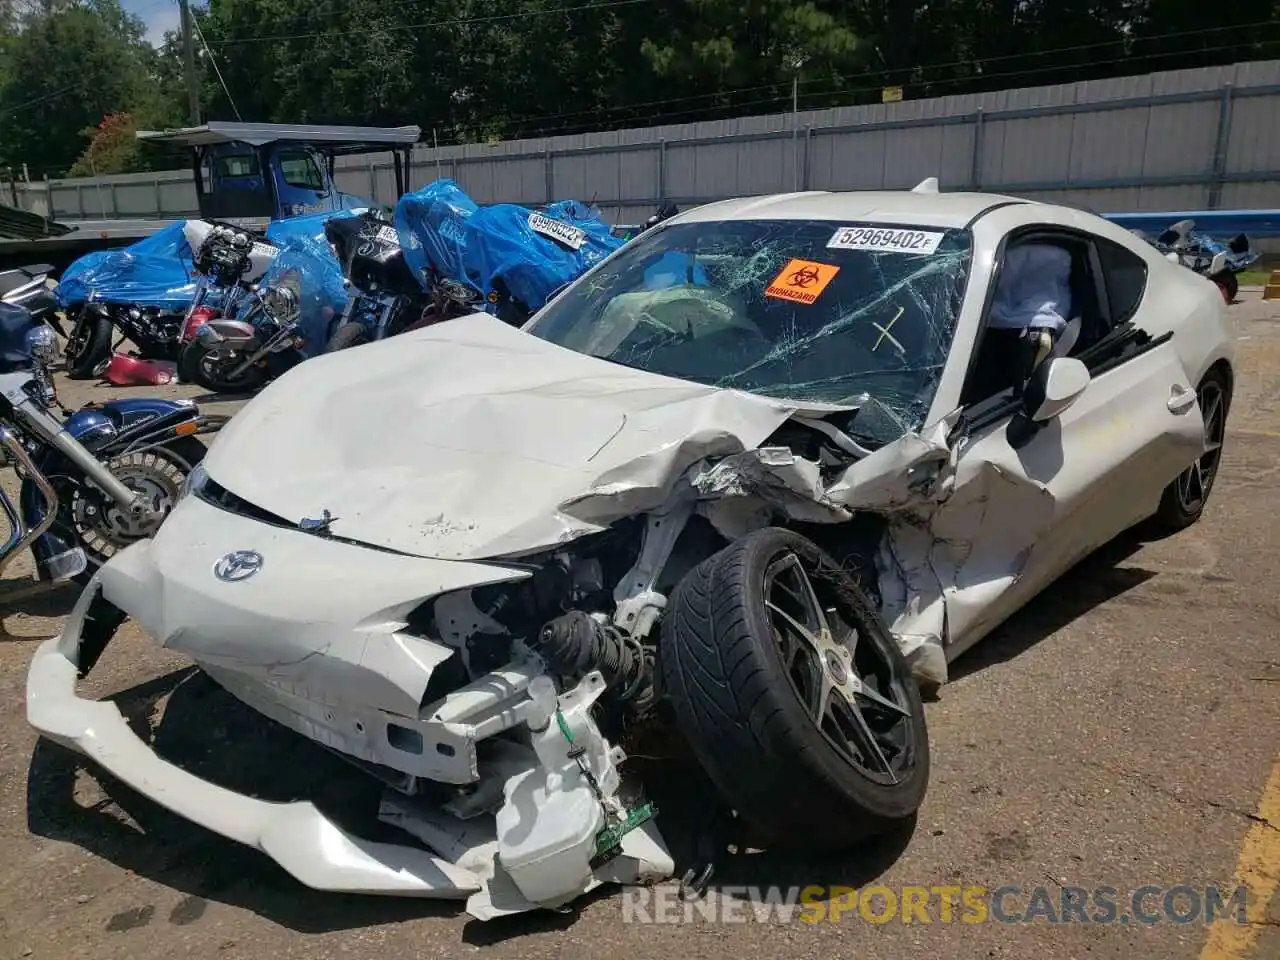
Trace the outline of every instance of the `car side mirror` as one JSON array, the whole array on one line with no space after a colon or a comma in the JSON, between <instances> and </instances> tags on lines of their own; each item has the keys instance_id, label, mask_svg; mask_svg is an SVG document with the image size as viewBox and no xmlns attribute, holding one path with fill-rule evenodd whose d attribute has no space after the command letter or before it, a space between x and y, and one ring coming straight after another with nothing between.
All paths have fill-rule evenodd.
<instances>
[{"instance_id":1,"label":"car side mirror","mask_svg":"<svg viewBox=\"0 0 1280 960\"><path fill-rule=\"evenodd\" d=\"M1044 423L1054 419L1066 410L1083 394L1091 379L1091 375L1086 365L1075 357L1056 357L1044 361L1033 374L1023 394L1023 414L1034 423Z\"/></svg>"}]
</instances>

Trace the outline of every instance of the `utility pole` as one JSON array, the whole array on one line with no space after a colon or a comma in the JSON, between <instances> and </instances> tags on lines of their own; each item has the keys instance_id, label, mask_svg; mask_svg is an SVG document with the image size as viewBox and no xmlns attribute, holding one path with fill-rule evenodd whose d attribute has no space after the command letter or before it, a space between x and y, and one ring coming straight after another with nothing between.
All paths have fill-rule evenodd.
<instances>
[{"instance_id":1,"label":"utility pole","mask_svg":"<svg viewBox=\"0 0 1280 960\"><path fill-rule=\"evenodd\" d=\"M188 0L178 0L180 10L184 49L184 71L189 100L190 122L197 126L201 123L198 79L195 66L193 19Z\"/></svg>"}]
</instances>

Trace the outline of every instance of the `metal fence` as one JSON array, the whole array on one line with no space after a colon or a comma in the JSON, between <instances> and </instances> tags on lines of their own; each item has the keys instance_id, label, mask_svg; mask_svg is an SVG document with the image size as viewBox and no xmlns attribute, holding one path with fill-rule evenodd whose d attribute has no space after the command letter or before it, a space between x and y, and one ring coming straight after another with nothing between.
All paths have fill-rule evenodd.
<instances>
[{"instance_id":1,"label":"metal fence","mask_svg":"<svg viewBox=\"0 0 1280 960\"><path fill-rule=\"evenodd\" d=\"M415 188L439 176L452 176L480 203L511 202L533 205L557 199L595 200L616 223L643 220L663 198L686 207L729 197L808 189L888 189L909 187L929 176L937 176L943 189L977 189L1070 203L1103 212L1280 207L1280 60L941 98L497 143L415 149L410 176ZM17 184L20 205L64 220L175 217L197 212L189 171ZM395 202L394 178L388 157L339 159L336 172L340 189L385 203Z\"/></svg>"}]
</instances>

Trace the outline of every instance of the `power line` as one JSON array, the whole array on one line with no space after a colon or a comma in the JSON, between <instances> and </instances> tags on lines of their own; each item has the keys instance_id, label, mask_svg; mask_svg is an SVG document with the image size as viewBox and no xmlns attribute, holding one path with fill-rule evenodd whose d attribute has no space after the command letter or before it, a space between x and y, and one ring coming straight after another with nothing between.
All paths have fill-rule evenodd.
<instances>
[{"instance_id":1,"label":"power line","mask_svg":"<svg viewBox=\"0 0 1280 960\"><path fill-rule=\"evenodd\" d=\"M1256 23L1189 31L1181 31L1123 40L1106 41L1051 49L924 65L914 68L923 72L978 65L1031 57L1044 57L1073 52L1078 52L1136 42L1143 43L1223 31L1227 29L1249 29L1280 24L1280 18ZM599 118L602 114L625 113L641 109L776 89L780 82L672 98L667 98L573 112L512 118L509 123L513 125L582 117ZM870 69L833 79L823 77L799 80L800 87L824 84L826 88L801 94L801 100L843 92L854 94L880 89L881 85L849 87L848 82L873 77L881 77L901 71ZM1079 64L1061 64L993 73L975 73L970 76L921 81L926 85L937 86L1033 75L1078 68ZM737 103L711 104L704 107L664 114L656 123L675 117L792 100L789 92L777 96ZM1146 54L1132 54L1094 62L1090 65L1107 65L1122 62L1157 59L1169 54L1154 52ZM579 124L561 124L526 134L533 137L558 130L571 130ZM1198 52L1207 53L1236 48L1239 44L1231 43L1202 49ZM444 127L449 121L436 119L433 124Z\"/></svg>"},{"instance_id":2,"label":"power line","mask_svg":"<svg viewBox=\"0 0 1280 960\"><path fill-rule=\"evenodd\" d=\"M724 105L716 105L665 114L647 126L655 126L670 122L680 117L689 117L721 110L737 110L749 107L791 102L790 92L771 97ZM943 86L1008 77L1018 77L1074 69L1077 65L1064 65L945 79L931 82L933 86ZM803 100L840 93L856 94L883 89L878 85L850 88L840 84L828 90L820 90L802 94L798 99ZM520 135L524 139L571 133L585 125L595 127L599 125L580 124L564 124L532 130ZM1158 58L1169 55L1165 53L1112 58L1107 60L1093 61L1093 65L1106 65ZM1234 49L1237 44L1227 44L1214 47L1202 48L1201 52L1208 53ZM525 123L538 118L528 118ZM515 120L517 124L523 121Z\"/></svg>"},{"instance_id":3,"label":"power line","mask_svg":"<svg viewBox=\"0 0 1280 960\"><path fill-rule=\"evenodd\" d=\"M207 57L227 98L238 121L243 121L242 117L219 68L214 55L207 43L195 17L190 15L187 20L204 49Z\"/></svg>"},{"instance_id":4,"label":"power line","mask_svg":"<svg viewBox=\"0 0 1280 960\"><path fill-rule=\"evenodd\" d=\"M598 0L598 2L534 11L443 20L414 24L393 25L380 28L388 32L417 32L429 29L530 19L537 17L553 16L655 3L657 0ZM331 31L309 33L222 39L216 39L211 43L217 46L240 45L308 39L320 39L332 36Z\"/></svg>"},{"instance_id":5,"label":"power line","mask_svg":"<svg viewBox=\"0 0 1280 960\"><path fill-rule=\"evenodd\" d=\"M85 80L81 79L57 91L28 100L0 112L0 116L7 116L26 108L56 99L82 87Z\"/></svg>"}]
</instances>

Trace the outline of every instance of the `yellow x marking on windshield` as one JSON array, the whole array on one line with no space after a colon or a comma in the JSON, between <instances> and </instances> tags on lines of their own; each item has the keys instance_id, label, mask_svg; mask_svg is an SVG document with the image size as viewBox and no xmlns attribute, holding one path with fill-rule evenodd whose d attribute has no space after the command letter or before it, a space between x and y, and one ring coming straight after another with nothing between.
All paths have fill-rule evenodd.
<instances>
[{"instance_id":1,"label":"yellow x marking on windshield","mask_svg":"<svg viewBox=\"0 0 1280 960\"><path fill-rule=\"evenodd\" d=\"M897 313L894 317L886 326L882 326L873 321L872 325L879 331L881 335L875 343L872 349L874 353L881 345L886 338L892 342L899 352L905 353L905 349L901 343L891 335L890 331L894 324L898 321L906 309L900 306Z\"/></svg>"}]
</instances>

